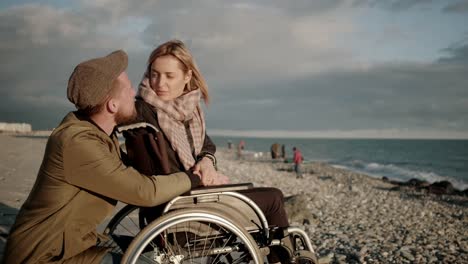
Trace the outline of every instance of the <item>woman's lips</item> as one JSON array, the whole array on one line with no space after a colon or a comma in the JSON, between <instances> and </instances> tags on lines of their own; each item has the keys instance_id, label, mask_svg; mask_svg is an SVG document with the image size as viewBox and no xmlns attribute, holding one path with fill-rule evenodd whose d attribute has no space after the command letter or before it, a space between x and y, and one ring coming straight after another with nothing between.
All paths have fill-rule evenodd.
<instances>
[{"instance_id":1,"label":"woman's lips","mask_svg":"<svg viewBox=\"0 0 468 264\"><path fill-rule=\"evenodd\" d=\"M156 94L159 96L161 96L169 94L169 92L167 91L156 91Z\"/></svg>"}]
</instances>

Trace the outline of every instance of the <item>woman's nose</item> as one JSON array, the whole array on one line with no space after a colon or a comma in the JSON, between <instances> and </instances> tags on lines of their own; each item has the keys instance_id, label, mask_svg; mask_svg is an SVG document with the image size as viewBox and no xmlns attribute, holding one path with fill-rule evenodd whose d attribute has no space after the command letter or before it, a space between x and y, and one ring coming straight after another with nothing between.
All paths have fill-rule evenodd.
<instances>
[{"instance_id":1,"label":"woman's nose","mask_svg":"<svg viewBox=\"0 0 468 264\"><path fill-rule=\"evenodd\" d=\"M160 87L164 85L166 80L167 79L163 76L159 76L157 79L157 86Z\"/></svg>"}]
</instances>

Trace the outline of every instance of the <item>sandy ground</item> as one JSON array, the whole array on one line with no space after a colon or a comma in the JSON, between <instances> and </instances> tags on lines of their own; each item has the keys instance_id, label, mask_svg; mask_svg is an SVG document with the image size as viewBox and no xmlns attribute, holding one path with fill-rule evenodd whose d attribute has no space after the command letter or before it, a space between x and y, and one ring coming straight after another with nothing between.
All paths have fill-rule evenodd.
<instances>
[{"instance_id":1,"label":"sandy ground","mask_svg":"<svg viewBox=\"0 0 468 264\"><path fill-rule=\"evenodd\" d=\"M295 197L287 202L287 206L291 223L302 226L310 236L322 263L468 263L468 198L464 196L437 196L414 190L394 190L392 185L371 177L332 167L322 163L310 163L305 166L306 173L304 179L297 179L291 169L292 165L246 155L239 160L234 153L221 149L217 154L220 172L230 176L232 182L253 182L255 186L274 186L280 188L287 197ZM8 232L19 209L25 200L34 183L45 149L46 138L17 137L0 134L0 254L1 256Z\"/></svg>"},{"instance_id":2,"label":"sandy ground","mask_svg":"<svg viewBox=\"0 0 468 264\"><path fill-rule=\"evenodd\" d=\"M42 158L45 148L45 144L47 139L19 137L0 135L0 255L2 255L6 239L6 235L14 221L16 214L23 203L26 199L34 183Z\"/></svg>"}]
</instances>

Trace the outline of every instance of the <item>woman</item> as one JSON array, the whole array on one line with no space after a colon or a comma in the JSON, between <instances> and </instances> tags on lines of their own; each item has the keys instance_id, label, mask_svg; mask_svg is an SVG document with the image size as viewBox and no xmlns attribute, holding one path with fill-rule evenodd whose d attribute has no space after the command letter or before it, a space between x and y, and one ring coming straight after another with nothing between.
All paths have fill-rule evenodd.
<instances>
[{"instance_id":1,"label":"woman","mask_svg":"<svg viewBox=\"0 0 468 264\"><path fill-rule=\"evenodd\" d=\"M209 102L208 88L205 81L186 46L180 40L172 40L161 45L154 50L149 57L147 70L139 87L136 103L139 121L150 123L156 131L156 135L149 133L148 128L142 128L126 135L126 145L130 163L141 172L150 175L157 175L168 174L181 171L188 171L200 176L201 182L192 181L192 187L202 184L206 186L227 183L226 177L216 173L215 145L206 134L204 115L201 108L200 99L204 99L205 104ZM287 216L283 205L283 195L281 191L275 188L254 188L241 192L257 203L264 213L269 223L283 229L288 226ZM151 209L142 210L146 218L155 218L160 213L160 209ZM280 259L272 259L271 262L276 262Z\"/></svg>"}]
</instances>

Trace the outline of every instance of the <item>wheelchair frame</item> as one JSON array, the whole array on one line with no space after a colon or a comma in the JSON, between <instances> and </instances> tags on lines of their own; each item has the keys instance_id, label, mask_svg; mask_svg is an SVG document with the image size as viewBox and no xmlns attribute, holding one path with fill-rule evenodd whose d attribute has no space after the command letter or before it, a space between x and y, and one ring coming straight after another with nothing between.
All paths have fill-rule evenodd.
<instances>
[{"instance_id":1,"label":"wheelchair frame","mask_svg":"<svg viewBox=\"0 0 468 264\"><path fill-rule=\"evenodd\" d=\"M209 187L191 191L187 194L174 198L166 204L162 216L151 222L137 234L125 251L123 263L136 263L138 257L146 251L148 247L156 237L164 238L171 231L170 229L189 221L209 223L214 225L221 226L236 236L241 245L236 248L229 245L223 248L216 248L206 253L207 255L221 253L231 254L232 252L245 250L249 252L251 262L256 263L262 263L265 256L269 254L269 246L282 246L289 250L292 264L301 259L298 263L317 263L314 250L311 242L306 232L298 227L287 227L285 236L289 236L294 241L293 245L287 245L283 239L271 239L269 234L272 229L260 208L250 199L244 195L234 191L251 188L253 184L238 184L234 186L218 186L214 188ZM112 236L117 224L139 207L126 205L110 222L103 233ZM154 248L151 259L157 263L182 263L186 253L168 257L173 252L155 253ZM243 205L244 212L250 210L247 214L250 219L246 219L244 215L228 211L220 201L226 198L239 200L239 204ZM209 263L210 259L201 257L205 262ZM246 223L254 224L246 227ZM244 219L234 219L240 216ZM228 263L236 263L232 262L224 260ZM139 221L139 226L143 225ZM299 238L299 243L295 240ZM162 260L167 257L166 261Z\"/></svg>"}]
</instances>

